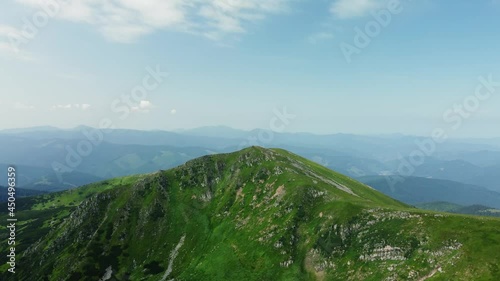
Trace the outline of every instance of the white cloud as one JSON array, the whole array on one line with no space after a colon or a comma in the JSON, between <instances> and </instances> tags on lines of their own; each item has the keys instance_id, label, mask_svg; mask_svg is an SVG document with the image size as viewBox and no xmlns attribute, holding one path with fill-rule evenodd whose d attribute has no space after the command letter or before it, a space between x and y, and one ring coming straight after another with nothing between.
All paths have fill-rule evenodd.
<instances>
[{"instance_id":1,"label":"white cloud","mask_svg":"<svg viewBox=\"0 0 500 281\"><path fill-rule=\"evenodd\" d=\"M20 37L21 35L21 31L11 26L7 25L0 25L0 36L7 36Z\"/></svg>"},{"instance_id":2,"label":"white cloud","mask_svg":"<svg viewBox=\"0 0 500 281\"><path fill-rule=\"evenodd\" d=\"M171 115L175 115L177 112L177 110L175 109L173 109L170 111Z\"/></svg>"},{"instance_id":3,"label":"white cloud","mask_svg":"<svg viewBox=\"0 0 500 281\"><path fill-rule=\"evenodd\" d=\"M55 105L51 107L51 110L69 110L73 109L78 110L84 110L82 111L88 110L91 106L88 104L58 104L60 105Z\"/></svg>"},{"instance_id":4,"label":"white cloud","mask_svg":"<svg viewBox=\"0 0 500 281\"><path fill-rule=\"evenodd\" d=\"M202 35L212 39L219 39L229 34L245 33L247 24L256 22L271 14L282 13L288 9L288 5L292 0L161 0L117 0L113 1L97 0L72 0L62 5L60 10L54 17L66 20L94 25L105 37L111 40L125 43L132 42L145 35L162 29L166 29L192 33ZM40 9L40 5L44 4L44 0L15 0L18 2L35 9Z\"/></svg>"},{"instance_id":5,"label":"white cloud","mask_svg":"<svg viewBox=\"0 0 500 281\"><path fill-rule=\"evenodd\" d=\"M133 107L132 106L132 111L135 112L147 113L153 108L153 104L149 101L145 100L142 100L137 106Z\"/></svg>"},{"instance_id":6,"label":"white cloud","mask_svg":"<svg viewBox=\"0 0 500 281\"><path fill-rule=\"evenodd\" d=\"M15 42L19 42L23 37L21 31L12 26L6 25L0 25L0 55L10 58L13 58L23 60L34 60L31 54L27 52L21 50L16 46Z\"/></svg>"},{"instance_id":7,"label":"white cloud","mask_svg":"<svg viewBox=\"0 0 500 281\"><path fill-rule=\"evenodd\" d=\"M30 111L28 110L33 110L36 108L32 105L27 105L23 103L19 102L15 102L17 103L14 103L13 107L15 108L13 109L19 110Z\"/></svg>"},{"instance_id":8,"label":"white cloud","mask_svg":"<svg viewBox=\"0 0 500 281\"><path fill-rule=\"evenodd\" d=\"M67 104L65 105L56 105L52 106L51 110L52 108L52 110L61 109L71 109L72 107L72 105L71 104Z\"/></svg>"},{"instance_id":9,"label":"white cloud","mask_svg":"<svg viewBox=\"0 0 500 281\"><path fill-rule=\"evenodd\" d=\"M330 12L336 17L340 19L349 19L354 18L363 17L369 14L370 12L382 7L385 1L383 0L336 0L331 4Z\"/></svg>"}]
</instances>

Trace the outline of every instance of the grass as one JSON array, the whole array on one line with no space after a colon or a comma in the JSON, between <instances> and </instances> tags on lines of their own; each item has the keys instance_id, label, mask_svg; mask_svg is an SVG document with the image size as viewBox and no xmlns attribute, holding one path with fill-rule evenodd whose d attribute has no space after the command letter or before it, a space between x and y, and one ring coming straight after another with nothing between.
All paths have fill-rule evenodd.
<instances>
[{"instance_id":1,"label":"grass","mask_svg":"<svg viewBox=\"0 0 500 281\"><path fill-rule=\"evenodd\" d=\"M19 232L19 271L16 277L20 280L65 280L72 278L82 280L99 280L110 265L113 269L113 277L117 280L160 280L171 262L173 266L168 279L183 280L379 280L387 278L398 280L418 280L436 269L441 268L430 280L498 280L500 257L500 220L419 210L392 199L360 183L285 151L251 148L235 153L210 156L191 161L177 168L153 174L121 178L90 185L68 191L31 198L19 199L18 215L23 224ZM173 262L172 253L185 234L185 240ZM387 259L372 257L384 248ZM354 195L342 190L339 185L348 187ZM2 259L1 273L7 268ZM0 219L5 219L6 213L0 213ZM0 251L6 251L4 243Z\"/></svg>"}]
</instances>

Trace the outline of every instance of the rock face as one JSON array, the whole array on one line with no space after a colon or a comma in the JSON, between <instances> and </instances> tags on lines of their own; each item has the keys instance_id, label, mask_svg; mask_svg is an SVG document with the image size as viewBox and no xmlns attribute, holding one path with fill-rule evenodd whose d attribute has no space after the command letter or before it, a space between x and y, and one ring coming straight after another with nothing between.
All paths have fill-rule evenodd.
<instances>
[{"instance_id":1,"label":"rock face","mask_svg":"<svg viewBox=\"0 0 500 281\"><path fill-rule=\"evenodd\" d=\"M438 277L444 280L472 280L479 275L485 280L499 280L500 247L499 220L462 217L429 213L413 209L353 180L285 151L253 147L235 153L202 157L171 170L151 174L121 178L61 193L26 199L19 214L31 219L18 235L23 246L15 278L19 280L423 280Z\"/></svg>"}]
</instances>

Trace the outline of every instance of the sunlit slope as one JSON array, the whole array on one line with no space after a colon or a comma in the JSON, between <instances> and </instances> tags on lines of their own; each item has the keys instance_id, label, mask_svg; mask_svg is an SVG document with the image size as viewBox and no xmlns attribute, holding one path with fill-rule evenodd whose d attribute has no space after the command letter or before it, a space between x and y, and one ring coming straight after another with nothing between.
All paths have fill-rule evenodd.
<instances>
[{"instance_id":1,"label":"sunlit slope","mask_svg":"<svg viewBox=\"0 0 500 281\"><path fill-rule=\"evenodd\" d=\"M19 200L23 210L18 210L18 218L25 223L18 233L20 257L16 275L2 274L12 280L98 280L103 277L111 280L500 280L500 220L433 213L411 208L378 192L367 186L286 151L253 147L235 153L207 156L194 160L174 169L153 174L121 178L60 193Z\"/></svg>"}]
</instances>

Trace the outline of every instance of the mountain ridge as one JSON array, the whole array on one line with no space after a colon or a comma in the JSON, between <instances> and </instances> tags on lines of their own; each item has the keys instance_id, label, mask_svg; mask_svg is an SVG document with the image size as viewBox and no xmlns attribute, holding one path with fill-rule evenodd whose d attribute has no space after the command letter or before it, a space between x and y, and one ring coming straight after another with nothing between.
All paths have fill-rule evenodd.
<instances>
[{"instance_id":1,"label":"mountain ridge","mask_svg":"<svg viewBox=\"0 0 500 281\"><path fill-rule=\"evenodd\" d=\"M37 215L37 220L27 222L17 235L21 241L17 280L32 280L35 275L40 280L97 280L107 276L114 280L378 280L385 278L395 280L420 280L431 273L442 279L467 280L478 274L486 279L499 277L496 263L500 258L500 243L490 245L492 241L500 241L500 236L494 230L500 228L500 220L427 212L410 207L352 179L284 150L253 147L236 152L205 156L166 171L113 179L67 191L19 200L18 217L24 217L29 213ZM471 227L471 231L464 232L464 223ZM479 234L489 233L488 240ZM0 219L7 215L0 211ZM469 259L461 258L465 252Z\"/></svg>"}]
</instances>

